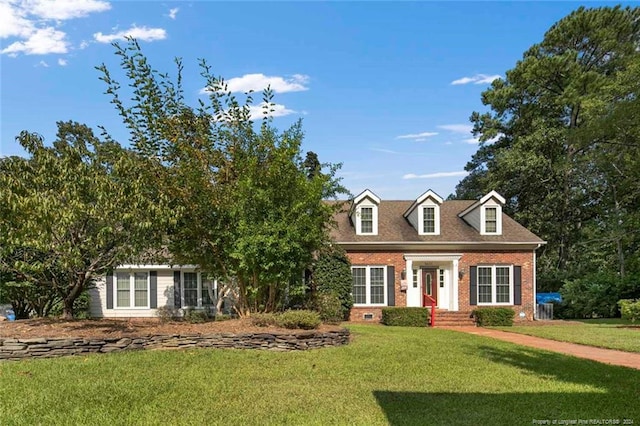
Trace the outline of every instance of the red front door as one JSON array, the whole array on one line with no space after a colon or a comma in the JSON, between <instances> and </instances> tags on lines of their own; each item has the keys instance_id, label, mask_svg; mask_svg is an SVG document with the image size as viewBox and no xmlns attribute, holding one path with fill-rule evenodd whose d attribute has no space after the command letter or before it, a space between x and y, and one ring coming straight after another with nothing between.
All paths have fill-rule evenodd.
<instances>
[{"instance_id":1,"label":"red front door","mask_svg":"<svg viewBox=\"0 0 640 426\"><path fill-rule=\"evenodd\" d=\"M435 302L437 307L437 269L422 269L422 286L423 302L423 306L431 306L431 297Z\"/></svg>"}]
</instances>

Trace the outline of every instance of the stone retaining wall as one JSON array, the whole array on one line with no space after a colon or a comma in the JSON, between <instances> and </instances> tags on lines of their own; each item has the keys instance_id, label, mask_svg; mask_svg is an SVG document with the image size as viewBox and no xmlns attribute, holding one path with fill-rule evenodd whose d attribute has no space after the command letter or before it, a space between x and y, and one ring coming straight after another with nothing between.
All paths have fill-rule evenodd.
<instances>
[{"instance_id":1,"label":"stone retaining wall","mask_svg":"<svg viewBox=\"0 0 640 426\"><path fill-rule=\"evenodd\" d=\"M231 334L227 333L202 335L198 334L172 335L158 335L139 337L107 338L98 339L82 338L34 338L28 339L0 338L0 360L16 360L28 358L45 358L93 353L103 353L128 350L140 350L190 348L218 348L257 349L277 351L292 351L344 345L349 342L349 332L347 329L333 332L321 332L257 333Z\"/></svg>"}]
</instances>

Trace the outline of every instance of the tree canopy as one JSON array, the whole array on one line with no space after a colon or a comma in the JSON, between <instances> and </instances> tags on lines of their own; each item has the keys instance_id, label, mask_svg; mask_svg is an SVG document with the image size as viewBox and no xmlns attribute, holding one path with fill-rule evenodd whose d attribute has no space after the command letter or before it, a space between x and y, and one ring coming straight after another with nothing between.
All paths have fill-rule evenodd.
<instances>
[{"instance_id":1,"label":"tree canopy","mask_svg":"<svg viewBox=\"0 0 640 426\"><path fill-rule=\"evenodd\" d=\"M507 198L507 210L519 221L549 242L540 252L541 286L556 290L562 279L605 270L622 277L630 268L639 273L638 247L640 243L638 208L640 201L640 128L638 123L640 59L640 8L618 7L588 8L581 7L552 26L546 33L543 40L526 51L514 68L506 72L506 78L496 80L482 95L482 102L490 109L486 113L474 112L471 117L475 135L481 139L481 146L466 167L469 174L457 187L455 196L459 198L475 197L494 188Z\"/></svg>"},{"instance_id":2,"label":"tree canopy","mask_svg":"<svg viewBox=\"0 0 640 426\"><path fill-rule=\"evenodd\" d=\"M303 269L311 263L314 252L322 248L328 238L328 229L333 213L340 205L323 201L345 191L334 176L339 165L320 164L315 154L309 153L303 161L301 146L304 137L301 121L282 132L273 126L269 115L273 108L272 93L268 88L264 91L261 105L265 117L256 124L251 120L252 93L247 93L242 101L228 91L224 78L214 76L205 60L199 63L208 101L199 99L196 107L190 106L185 99L182 84L182 63L178 58L176 81L152 68L134 39L124 46L113 44L132 91L130 100L124 100L120 84L104 64L99 67L109 95L129 130L133 148L146 158L158 158L163 165L166 178L162 185L176 211L177 224L169 232L169 248L175 262L195 264L225 281L235 282L238 292L238 312L242 315L257 311L269 311L278 308L292 278L301 278Z\"/></svg>"},{"instance_id":3,"label":"tree canopy","mask_svg":"<svg viewBox=\"0 0 640 426\"><path fill-rule=\"evenodd\" d=\"M58 122L57 138L51 147L45 146L41 136L24 131L17 138L28 154L28 158L8 157L0 162L0 234L0 268L14 277L17 282L28 282L47 287L62 299L64 317L73 317L73 302L93 280L119 264L139 258L151 249L160 247L165 229L172 218L167 213L167 197L156 189L155 181L159 172L157 161L142 157L112 141L101 141L88 126L73 122Z\"/></svg>"}]
</instances>

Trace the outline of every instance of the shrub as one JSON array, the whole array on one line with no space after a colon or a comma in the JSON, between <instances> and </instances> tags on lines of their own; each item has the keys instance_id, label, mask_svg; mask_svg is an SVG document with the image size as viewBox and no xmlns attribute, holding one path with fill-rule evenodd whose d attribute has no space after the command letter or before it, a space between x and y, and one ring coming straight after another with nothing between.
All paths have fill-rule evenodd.
<instances>
[{"instance_id":1,"label":"shrub","mask_svg":"<svg viewBox=\"0 0 640 426\"><path fill-rule=\"evenodd\" d=\"M430 313L429 308L413 307L391 307L382 309L382 323L388 326L401 326L420 327L424 327L428 325L428 320Z\"/></svg>"},{"instance_id":2,"label":"shrub","mask_svg":"<svg viewBox=\"0 0 640 426\"><path fill-rule=\"evenodd\" d=\"M640 299L632 300L634 299L623 299L618 302L620 309L622 318L629 320L634 323L638 320L640 320Z\"/></svg>"},{"instance_id":3,"label":"shrub","mask_svg":"<svg viewBox=\"0 0 640 426\"><path fill-rule=\"evenodd\" d=\"M488 308L480 308L473 311L471 315L475 317L478 326L512 326L515 313L514 309L498 307L490 307Z\"/></svg>"},{"instance_id":4,"label":"shrub","mask_svg":"<svg viewBox=\"0 0 640 426\"><path fill-rule=\"evenodd\" d=\"M233 318L231 315L227 314L217 314L214 316L214 320L217 321L225 321L229 320Z\"/></svg>"},{"instance_id":5,"label":"shrub","mask_svg":"<svg viewBox=\"0 0 640 426\"><path fill-rule=\"evenodd\" d=\"M186 309L184 313L184 319L188 322L193 324L198 323L202 323L207 322L209 318L208 314L205 310L199 309Z\"/></svg>"},{"instance_id":6,"label":"shrub","mask_svg":"<svg viewBox=\"0 0 640 426\"><path fill-rule=\"evenodd\" d=\"M339 298L334 294L318 294L316 300L315 307L322 321L328 323L340 323L344 318L344 313L342 304Z\"/></svg>"},{"instance_id":7,"label":"shrub","mask_svg":"<svg viewBox=\"0 0 640 426\"><path fill-rule=\"evenodd\" d=\"M175 319L178 315L178 313L176 309L172 307L168 306L162 306L162 307L156 309L156 315L160 320L162 322L168 322Z\"/></svg>"},{"instance_id":8,"label":"shrub","mask_svg":"<svg viewBox=\"0 0 640 426\"><path fill-rule=\"evenodd\" d=\"M302 310L289 310L291 311L286 311L275 316L276 324L281 327L291 329L306 329L304 330L316 329L321 323L320 315L316 311Z\"/></svg>"},{"instance_id":9,"label":"shrub","mask_svg":"<svg viewBox=\"0 0 640 426\"><path fill-rule=\"evenodd\" d=\"M338 298L341 304L342 312L341 319L344 320L348 319L350 310L353 305L352 290L352 281L351 264L343 249L337 246L333 246L322 251L318 256L313 268L313 282L318 296L325 294L333 295Z\"/></svg>"},{"instance_id":10,"label":"shrub","mask_svg":"<svg viewBox=\"0 0 640 426\"><path fill-rule=\"evenodd\" d=\"M276 317L274 313L256 313L251 315L251 321L253 325L261 327L276 326Z\"/></svg>"}]
</instances>

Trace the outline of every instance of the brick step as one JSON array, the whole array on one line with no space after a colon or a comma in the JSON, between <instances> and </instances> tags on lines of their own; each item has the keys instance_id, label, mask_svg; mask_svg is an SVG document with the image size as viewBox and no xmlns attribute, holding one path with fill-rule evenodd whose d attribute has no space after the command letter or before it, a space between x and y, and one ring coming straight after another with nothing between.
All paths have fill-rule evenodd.
<instances>
[{"instance_id":1,"label":"brick step","mask_svg":"<svg viewBox=\"0 0 640 426\"><path fill-rule=\"evenodd\" d=\"M471 321L467 322L449 321L440 321L436 320L435 327L463 327L476 326L475 322Z\"/></svg>"},{"instance_id":2,"label":"brick step","mask_svg":"<svg viewBox=\"0 0 640 426\"><path fill-rule=\"evenodd\" d=\"M475 326L475 321L471 316L471 312L457 311L436 311L435 324L437 326Z\"/></svg>"}]
</instances>

